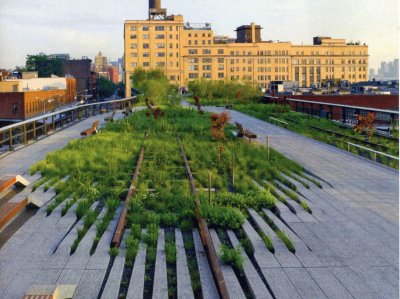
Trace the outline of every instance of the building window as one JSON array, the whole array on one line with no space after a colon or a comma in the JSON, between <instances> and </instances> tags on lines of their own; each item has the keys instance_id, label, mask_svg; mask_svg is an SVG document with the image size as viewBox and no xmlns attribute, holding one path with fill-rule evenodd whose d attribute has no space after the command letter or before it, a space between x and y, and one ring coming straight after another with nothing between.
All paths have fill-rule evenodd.
<instances>
[{"instance_id":1,"label":"building window","mask_svg":"<svg viewBox=\"0 0 400 299\"><path fill-rule=\"evenodd\" d=\"M149 44L148 43L144 43L143 45L143 49L149 49Z\"/></svg>"},{"instance_id":2,"label":"building window","mask_svg":"<svg viewBox=\"0 0 400 299\"><path fill-rule=\"evenodd\" d=\"M189 73L189 79L197 79L198 77L198 73Z\"/></svg>"},{"instance_id":3,"label":"building window","mask_svg":"<svg viewBox=\"0 0 400 299\"><path fill-rule=\"evenodd\" d=\"M211 79L211 73L203 73L203 78L207 79Z\"/></svg>"},{"instance_id":4,"label":"building window","mask_svg":"<svg viewBox=\"0 0 400 299\"><path fill-rule=\"evenodd\" d=\"M219 79L224 78L224 73L218 73L218 78L221 78Z\"/></svg>"},{"instance_id":5,"label":"building window","mask_svg":"<svg viewBox=\"0 0 400 299\"><path fill-rule=\"evenodd\" d=\"M165 67L165 62L158 62L156 63L157 67Z\"/></svg>"},{"instance_id":6,"label":"building window","mask_svg":"<svg viewBox=\"0 0 400 299\"><path fill-rule=\"evenodd\" d=\"M218 54L223 55L224 53L224 49L218 49Z\"/></svg>"},{"instance_id":7,"label":"building window","mask_svg":"<svg viewBox=\"0 0 400 299\"><path fill-rule=\"evenodd\" d=\"M205 45L206 43L206 41L204 40L202 40L202 45Z\"/></svg>"},{"instance_id":8,"label":"building window","mask_svg":"<svg viewBox=\"0 0 400 299\"><path fill-rule=\"evenodd\" d=\"M130 26L130 31L136 31L137 29L137 27L135 26Z\"/></svg>"},{"instance_id":9,"label":"building window","mask_svg":"<svg viewBox=\"0 0 400 299\"><path fill-rule=\"evenodd\" d=\"M131 67L137 67L137 62L132 62L131 65Z\"/></svg>"},{"instance_id":10,"label":"building window","mask_svg":"<svg viewBox=\"0 0 400 299\"><path fill-rule=\"evenodd\" d=\"M212 63L212 58L203 58L202 61L202 63Z\"/></svg>"},{"instance_id":11,"label":"building window","mask_svg":"<svg viewBox=\"0 0 400 299\"><path fill-rule=\"evenodd\" d=\"M203 49L202 53L204 54L202 55L206 55L211 54L211 49Z\"/></svg>"},{"instance_id":12,"label":"building window","mask_svg":"<svg viewBox=\"0 0 400 299\"><path fill-rule=\"evenodd\" d=\"M173 62L171 61L168 63L169 67L173 67Z\"/></svg>"},{"instance_id":13,"label":"building window","mask_svg":"<svg viewBox=\"0 0 400 299\"><path fill-rule=\"evenodd\" d=\"M144 39L149 39L149 35L147 34L143 34L142 37Z\"/></svg>"},{"instance_id":14,"label":"building window","mask_svg":"<svg viewBox=\"0 0 400 299\"><path fill-rule=\"evenodd\" d=\"M189 65L188 68L189 71L197 71L198 69L198 65Z\"/></svg>"},{"instance_id":15,"label":"building window","mask_svg":"<svg viewBox=\"0 0 400 299\"><path fill-rule=\"evenodd\" d=\"M203 65L203 68L201 68L205 71L211 71L211 65Z\"/></svg>"},{"instance_id":16,"label":"building window","mask_svg":"<svg viewBox=\"0 0 400 299\"><path fill-rule=\"evenodd\" d=\"M12 112L13 110L13 114L17 114L18 112L18 103L14 103L13 105L13 109Z\"/></svg>"},{"instance_id":17,"label":"building window","mask_svg":"<svg viewBox=\"0 0 400 299\"><path fill-rule=\"evenodd\" d=\"M224 64L218 64L218 70L224 70Z\"/></svg>"},{"instance_id":18,"label":"building window","mask_svg":"<svg viewBox=\"0 0 400 299\"><path fill-rule=\"evenodd\" d=\"M131 52L130 55L130 57L137 57L137 52Z\"/></svg>"},{"instance_id":19,"label":"building window","mask_svg":"<svg viewBox=\"0 0 400 299\"><path fill-rule=\"evenodd\" d=\"M149 27L147 26L143 26L142 29L144 31L149 31Z\"/></svg>"},{"instance_id":20,"label":"building window","mask_svg":"<svg viewBox=\"0 0 400 299\"><path fill-rule=\"evenodd\" d=\"M150 56L149 52L143 52L142 56L145 57L150 57Z\"/></svg>"},{"instance_id":21,"label":"building window","mask_svg":"<svg viewBox=\"0 0 400 299\"><path fill-rule=\"evenodd\" d=\"M224 63L224 58L218 58L218 63Z\"/></svg>"},{"instance_id":22,"label":"building window","mask_svg":"<svg viewBox=\"0 0 400 299\"><path fill-rule=\"evenodd\" d=\"M156 46L157 49L165 48L165 44L163 43L157 43Z\"/></svg>"},{"instance_id":23,"label":"building window","mask_svg":"<svg viewBox=\"0 0 400 299\"><path fill-rule=\"evenodd\" d=\"M150 65L150 63L148 62L143 62L143 67L149 67Z\"/></svg>"},{"instance_id":24,"label":"building window","mask_svg":"<svg viewBox=\"0 0 400 299\"><path fill-rule=\"evenodd\" d=\"M198 54L198 53L197 49L189 49L188 53L192 55L194 55Z\"/></svg>"},{"instance_id":25,"label":"building window","mask_svg":"<svg viewBox=\"0 0 400 299\"><path fill-rule=\"evenodd\" d=\"M130 45L130 49L137 49L137 44L135 43L131 43Z\"/></svg>"},{"instance_id":26,"label":"building window","mask_svg":"<svg viewBox=\"0 0 400 299\"><path fill-rule=\"evenodd\" d=\"M156 57L165 57L165 52L156 52Z\"/></svg>"},{"instance_id":27,"label":"building window","mask_svg":"<svg viewBox=\"0 0 400 299\"><path fill-rule=\"evenodd\" d=\"M170 80L173 81L175 81L175 76L173 74L171 77L170 75Z\"/></svg>"},{"instance_id":28,"label":"building window","mask_svg":"<svg viewBox=\"0 0 400 299\"><path fill-rule=\"evenodd\" d=\"M155 31L164 31L164 26L156 26L155 29Z\"/></svg>"},{"instance_id":29,"label":"building window","mask_svg":"<svg viewBox=\"0 0 400 299\"><path fill-rule=\"evenodd\" d=\"M135 34L131 34L130 37L130 39L137 39L137 35Z\"/></svg>"},{"instance_id":30,"label":"building window","mask_svg":"<svg viewBox=\"0 0 400 299\"><path fill-rule=\"evenodd\" d=\"M163 34L157 34L156 37L156 39L165 39L165 35Z\"/></svg>"},{"instance_id":31,"label":"building window","mask_svg":"<svg viewBox=\"0 0 400 299\"><path fill-rule=\"evenodd\" d=\"M188 61L190 63L198 63L198 58L189 58Z\"/></svg>"}]
</instances>

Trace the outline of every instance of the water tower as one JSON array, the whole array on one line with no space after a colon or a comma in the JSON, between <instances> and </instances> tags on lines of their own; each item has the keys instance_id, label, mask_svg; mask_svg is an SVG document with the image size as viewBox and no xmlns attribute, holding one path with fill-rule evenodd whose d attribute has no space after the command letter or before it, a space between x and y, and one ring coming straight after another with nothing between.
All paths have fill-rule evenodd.
<instances>
[{"instance_id":1,"label":"water tower","mask_svg":"<svg viewBox=\"0 0 400 299\"><path fill-rule=\"evenodd\" d=\"M161 8L161 0L149 0L149 19L154 19L152 20L159 19L165 19L167 13L166 9Z\"/></svg>"}]
</instances>

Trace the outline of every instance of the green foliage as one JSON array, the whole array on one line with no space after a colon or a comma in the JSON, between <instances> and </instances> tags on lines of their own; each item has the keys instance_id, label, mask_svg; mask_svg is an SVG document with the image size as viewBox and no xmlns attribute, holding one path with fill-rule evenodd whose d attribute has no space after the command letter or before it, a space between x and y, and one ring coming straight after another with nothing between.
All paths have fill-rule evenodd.
<instances>
[{"instance_id":1,"label":"green foliage","mask_svg":"<svg viewBox=\"0 0 400 299\"><path fill-rule=\"evenodd\" d=\"M278 237L282 240L290 252L295 253L295 248L294 244L292 240L284 231L280 230L279 230L276 232Z\"/></svg>"},{"instance_id":2,"label":"green foliage","mask_svg":"<svg viewBox=\"0 0 400 299\"><path fill-rule=\"evenodd\" d=\"M154 224L149 224L147 227L146 234L144 238L145 242L151 247L156 247L157 245L158 237L159 233L159 229L158 225Z\"/></svg>"},{"instance_id":3,"label":"green foliage","mask_svg":"<svg viewBox=\"0 0 400 299\"><path fill-rule=\"evenodd\" d=\"M165 247L166 259L167 263L172 264L174 264L176 261L176 246L174 240L174 239L169 236L167 236L165 242Z\"/></svg>"},{"instance_id":4,"label":"green foliage","mask_svg":"<svg viewBox=\"0 0 400 299\"><path fill-rule=\"evenodd\" d=\"M126 242L126 256L125 263L128 265L133 265L134 259L135 259L138 252L140 240L136 239L131 235L127 237Z\"/></svg>"},{"instance_id":5,"label":"green foliage","mask_svg":"<svg viewBox=\"0 0 400 299\"><path fill-rule=\"evenodd\" d=\"M169 81L162 70L160 69L151 70L147 71L141 68L136 68L134 72L131 77L134 88L141 91L144 95L146 97L157 105L163 104L168 102L168 94L170 90L170 85Z\"/></svg>"},{"instance_id":6,"label":"green foliage","mask_svg":"<svg viewBox=\"0 0 400 299\"><path fill-rule=\"evenodd\" d=\"M291 111L289 105L265 104L260 104L252 103L244 105L235 105L235 109L263 120L271 122L278 125L283 125L270 118L272 117L288 123L286 128L300 134L331 145L347 150L347 142L350 141L372 149L376 148L362 142L365 139L357 133L351 128L342 126L337 122L327 119L320 118L305 114ZM379 149L388 155L398 156L399 152L398 142L381 136L373 135L369 141L376 144L386 146L388 150ZM377 161L381 163L397 169L398 167L398 161L386 160L384 158ZM362 155L373 157L365 150L352 148L350 151L357 155ZM326 132L329 131L345 135L343 136L337 136L333 133ZM328 131L322 131L315 128L317 127Z\"/></svg>"},{"instance_id":7,"label":"green foliage","mask_svg":"<svg viewBox=\"0 0 400 299\"><path fill-rule=\"evenodd\" d=\"M115 257L119 255L119 248L117 247L113 247L109 249L109 252L110 256L114 256Z\"/></svg>"},{"instance_id":8,"label":"green foliage","mask_svg":"<svg viewBox=\"0 0 400 299\"><path fill-rule=\"evenodd\" d=\"M242 272L243 270L243 264L244 260L242 255L242 251L240 247L239 246L233 249L224 244L222 244L220 250L220 255L221 261L225 264L231 265L232 266Z\"/></svg>"},{"instance_id":9,"label":"green foliage","mask_svg":"<svg viewBox=\"0 0 400 299\"><path fill-rule=\"evenodd\" d=\"M275 251L272 240L271 239L271 238L262 231L259 231L259 233L264 243L268 249L271 253L275 253Z\"/></svg>"},{"instance_id":10,"label":"green foliage","mask_svg":"<svg viewBox=\"0 0 400 299\"><path fill-rule=\"evenodd\" d=\"M193 95L201 98L200 102L202 106L203 105L223 103L223 104L244 103L254 102L259 100L262 94L258 89L252 86L250 82L223 81L197 80L189 82L189 90Z\"/></svg>"},{"instance_id":11,"label":"green foliage","mask_svg":"<svg viewBox=\"0 0 400 299\"><path fill-rule=\"evenodd\" d=\"M101 77L96 80L96 87L98 95L103 98L104 97L109 97L114 94L114 93L116 89L116 85L111 81L105 78Z\"/></svg>"},{"instance_id":12,"label":"green foliage","mask_svg":"<svg viewBox=\"0 0 400 299\"><path fill-rule=\"evenodd\" d=\"M215 206L201 205L201 214L205 219L210 226L217 227L221 227L229 229L240 229L246 218L241 211L235 208L229 207Z\"/></svg>"},{"instance_id":13,"label":"green foliage","mask_svg":"<svg viewBox=\"0 0 400 299\"><path fill-rule=\"evenodd\" d=\"M61 77L63 76L62 60L57 58L52 58L46 55L28 55L26 61L26 66L25 66L27 71L37 71L39 77L50 77L51 75L55 75Z\"/></svg>"}]
</instances>

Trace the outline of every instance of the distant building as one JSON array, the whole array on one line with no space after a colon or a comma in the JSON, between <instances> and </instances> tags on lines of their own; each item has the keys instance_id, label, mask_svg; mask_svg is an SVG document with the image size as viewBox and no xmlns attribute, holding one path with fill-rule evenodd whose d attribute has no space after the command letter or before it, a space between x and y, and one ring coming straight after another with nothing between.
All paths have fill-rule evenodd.
<instances>
[{"instance_id":1,"label":"distant building","mask_svg":"<svg viewBox=\"0 0 400 299\"><path fill-rule=\"evenodd\" d=\"M369 79L386 80L398 80L399 78L399 59L394 59L393 61L385 62L386 61L381 62L381 66L378 70L376 76L372 77L371 75Z\"/></svg>"},{"instance_id":2,"label":"distant building","mask_svg":"<svg viewBox=\"0 0 400 299\"><path fill-rule=\"evenodd\" d=\"M70 54L50 54L49 56L50 58L54 58L64 60L69 60L70 58Z\"/></svg>"},{"instance_id":3,"label":"distant building","mask_svg":"<svg viewBox=\"0 0 400 299\"><path fill-rule=\"evenodd\" d=\"M119 74L117 66L110 66L108 69L109 76L109 80L116 84L119 82L119 76L118 76Z\"/></svg>"},{"instance_id":4,"label":"distant building","mask_svg":"<svg viewBox=\"0 0 400 299\"><path fill-rule=\"evenodd\" d=\"M234 43L228 38L215 37L210 23L198 24L185 23L183 15L173 15L167 16L166 10L161 8L161 1L156 1L154 6L150 1L149 20L129 20L124 23L124 66L126 89L126 96L131 96L131 83L129 79L137 68L142 68L146 70L159 68L164 70L166 75L172 82L181 86L187 86L188 82L201 79L208 80L236 80L249 82L261 88L268 88L271 81L297 81L300 87L308 87L327 80L347 80L351 83L368 80L368 46L357 43L347 43L345 39L334 39L330 37L315 37L312 45L294 45L290 42L261 41L261 26L253 23L236 28L237 36Z\"/></svg>"},{"instance_id":5,"label":"distant building","mask_svg":"<svg viewBox=\"0 0 400 299\"><path fill-rule=\"evenodd\" d=\"M64 76L73 76L76 80L76 87L77 93L82 93L85 91L91 92L94 88L94 86L91 81L91 60L85 56L80 59L64 60L62 61L63 65L63 70Z\"/></svg>"},{"instance_id":6,"label":"distant building","mask_svg":"<svg viewBox=\"0 0 400 299\"><path fill-rule=\"evenodd\" d=\"M38 78L38 72L36 71L28 71L26 72L22 72L22 79L27 79Z\"/></svg>"},{"instance_id":7,"label":"distant building","mask_svg":"<svg viewBox=\"0 0 400 299\"><path fill-rule=\"evenodd\" d=\"M75 78L37 78L31 79L8 80L0 82L0 122L11 122L20 121L37 116L67 104L75 102L76 91Z\"/></svg>"},{"instance_id":8,"label":"distant building","mask_svg":"<svg viewBox=\"0 0 400 299\"><path fill-rule=\"evenodd\" d=\"M109 65L107 57L103 56L102 52L100 51L96 57L95 56L95 61L94 65L95 69L94 69L96 73L102 72L106 72Z\"/></svg>"}]
</instances>

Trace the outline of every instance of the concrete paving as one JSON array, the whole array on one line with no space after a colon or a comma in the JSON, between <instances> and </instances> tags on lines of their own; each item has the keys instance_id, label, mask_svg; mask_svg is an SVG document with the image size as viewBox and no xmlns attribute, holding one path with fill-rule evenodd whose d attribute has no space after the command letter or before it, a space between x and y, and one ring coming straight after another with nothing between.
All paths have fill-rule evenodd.
<instances>
[{"instance_id":1,"label":"concrete paving","mask_svg":"<svg viewBox=\"0 0 400 299\"><path fill-rule=\"evenodd\" d=\"M243 231L254 247L254 258L245 257L245 277L239 278L246 280L256 296L283 298L398 298L399 288L399 232L398 173L388 168L235 111L229 110L233 120L241 123L243 127L256 133L262 143L268 133L271 146L302 165L308 171L321 179L323 189L319 188L305 178L300 178L309 183L309 190L296 180L286 177L297 186L298 190L312 210L311 215L294 201L285 197L296 213L282 203L278 203L279 217L270 211L248 211L253 222L244 222ZM45 205L9 239L0 250L0 298L20 298L34 284L67 284L78 285L74 298L97 298L107 270L110 259L108 252L117 217L113 219L100 241L94 254L90 256L90 248L96 232L94 224L82 240L75 254L70 257L70 248L77 235L76 229L82 227L82 220L76 223L75 206L70 209L65 216L61 217L62 203L47 217ZM105 114L83 121L0 158L0 176L8 174L25 175L31 165L44 158L47 153L63 147L71 140L80 138L80 131L89 127L95 118L104 123ZM193 233L203 295L204 298L218 298L217 291L198 232L194 229ZM176 230L178 289L178 297L193 297L181 231ZM123 243L106 282L102 298L117 298L120 287L125 258L125 247ZM135 264L127 297L143 297L146 249L142 243ZM161 233L157 251L155 291L159 289L165 295L167 289L164 246ZM230 266L222 265L223 274L232 298L245 298L238 279ZM270 218L293 239L297 253L290 252L263 218L262 213ZM55 196L53 188L45 192L42 187L31 193L49 203ZM276 253L269 252L255 227L272 237ZM218 252L220 244L217 234L212 230L212 238ZM227 232L233 244L238 244L232 232ZM223 108L208 108L220 113Z\"/></svg>"}]
</instances>

